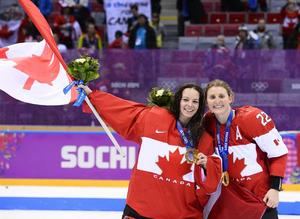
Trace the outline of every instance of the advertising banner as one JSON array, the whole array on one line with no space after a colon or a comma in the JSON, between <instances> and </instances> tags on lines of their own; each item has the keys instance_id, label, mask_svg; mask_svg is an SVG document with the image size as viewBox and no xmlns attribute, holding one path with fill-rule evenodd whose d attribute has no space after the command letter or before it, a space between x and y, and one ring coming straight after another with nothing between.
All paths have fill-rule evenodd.
<instances>
[{"instance_id":1,"label":"advertising banner","mask_svg":"<svg viewBox=\"0 0 300 219\"><path fill-rule=\"evenodd\" d=\"M104 5L106 13L106 20L108 35L108 40L110 44L115 38L115 32L117 31L121 31L124 33L128 32L127 31L127 22L128 18L132 16L131 12L130 11L130 5L135 4L139 5L138 6L138 10L139 14L145 14L149 19L150 21L151 15L151 5L150 0L105 0L105 1Z\"/></svg>"},{"instance_id":2,"label":"advertising banner","mask_svg":"<svg viewBox=\"0 0 300 219\"><path fill-rule=\"evenodd\" d=\"M122 157L117 151L109 139L104 132L92 132L88 133L80 132L51 132L37 131L13 132L5 132L1 134L0 155L0 178L45 179L96 179L125 180L129 179L130 173L136 159L136 144L125 140L115 133L114 135L121 146L126 156Z\"/></svg>"},{"instance_id":3,"label":"advertising banner","mask_svg":"<svg viewBox=\"0 0 300 219\"><path fill-rule=\"evenodd\" d=\"M121 146L126 156L122 157L117 151L109 139L104 132L46 131L7 131L1 133L0 152L0 178L19 179L63 179L86 180L128 180L130 177L130 173L135 163L138 150L136 143L125 140L114 132L114 135ZM281 132L283 139L289 150L286 172L285 184L296 184L300 183L300 157L298 148L300 143L300 136L299 132Z\"/></svg>"}]
</instances>

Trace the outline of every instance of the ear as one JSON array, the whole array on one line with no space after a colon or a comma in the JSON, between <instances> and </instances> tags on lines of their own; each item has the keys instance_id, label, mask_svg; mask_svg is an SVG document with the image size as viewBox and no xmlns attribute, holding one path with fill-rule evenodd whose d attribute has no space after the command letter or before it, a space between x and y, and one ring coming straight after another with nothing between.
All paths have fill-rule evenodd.
<instances>
[{"instance_id":1,"label":"ear","mask_svg":"<svg viewBox=\"0 0 300 219\"><path fill-rule=\"evenodd\" d=\"M232 94L229 96L230 103L231 105L234 101L234 94Z\"/></svg>"}]
</instances>

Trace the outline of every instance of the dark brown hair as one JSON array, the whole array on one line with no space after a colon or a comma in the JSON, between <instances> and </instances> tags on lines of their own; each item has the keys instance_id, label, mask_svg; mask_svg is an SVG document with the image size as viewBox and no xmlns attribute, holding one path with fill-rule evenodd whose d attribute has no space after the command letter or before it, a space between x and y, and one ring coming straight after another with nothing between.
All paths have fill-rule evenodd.
<instances>
[{"instance_id":1,"label":"dark brown hair","mask_svg":"<svg viewBox=\"0 0 300 219\"><path fill-rule=\"evenodd\" d=\"M174 98L171 104L170 109L171 112L177 120L179 119L180 111L180 102L182 98L182 94L185 89L190 88L195 89L199 94L199 107L196 113L195 114L188 123L186 126L190 128L194 145L195 146L197 145L201 136L203 132L202 120L205 108L205 102L203 89L199 86L195 84L186 84L182 86L178 88L178 89L175 93Z\"/></svg>"}]
</instances>

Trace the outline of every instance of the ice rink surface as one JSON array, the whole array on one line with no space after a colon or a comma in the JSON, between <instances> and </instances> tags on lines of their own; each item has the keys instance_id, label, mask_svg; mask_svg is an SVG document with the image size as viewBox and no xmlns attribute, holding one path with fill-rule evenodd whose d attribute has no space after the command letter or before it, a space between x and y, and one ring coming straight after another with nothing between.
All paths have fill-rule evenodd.
<instances>
[{"instance_id":1,"label":"ice rink surface","mask_svg":"<svg viewBox=\"0 0 300 219\"><path fill-rule=\"evenodd\" d=\"M116 187L61 187L39 186L0 186L0 218L3 219L71 219L120 219L122 214L122 209L124 206L127 188L123 187L120 188ZM292 204L293 206L298 207L300 200L300 192L295 192L289 191L280 193L280 201L285 205ZM279 219L293 219L300 218L300 215L280 215ZM295 213L297 213L299 209L295 209Z\"/></svg>"},{"instance_id":2,"label":"ice rink surface","mask_svg":"<svg viewBox=\"0 0 300 219\"><path fill-rule=\"evenodd\" d=\"M57 219L75 219L73 218L80 219L121 219L122 212L93 212L71 211L0 211L0 218L3 219ZM279 219L299 219L300 215L281 215L280 214Z\"/></svg>"}]
</instances>

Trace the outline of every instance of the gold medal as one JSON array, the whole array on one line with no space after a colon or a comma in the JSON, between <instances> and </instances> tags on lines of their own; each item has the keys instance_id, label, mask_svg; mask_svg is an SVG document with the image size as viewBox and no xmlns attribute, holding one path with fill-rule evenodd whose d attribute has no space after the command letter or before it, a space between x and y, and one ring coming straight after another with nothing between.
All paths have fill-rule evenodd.
<instances>
[{"instance_id":1,"label":"gold medal","mask_svg":"<svg viewBox=\"0 0 300 219\"><path fill-rule=\"evenodd\" d=\"M229 184L229 175L227 171L225 171L224 173L223 171L222 178L222 182L224 186L228 186Z\"/></svg>"},{"instance_id":2,"label":"gold medal","mask_svg":"<svg viewBox=\"0 0 300 219\"><path fill-rule=\"evenodd\" d=\"M185 157L188 163L196 163L199 159L198 160L198 155L199 151L197 149L191 148L187 150L185 154Z\"/></svg>"}]
</instances>

